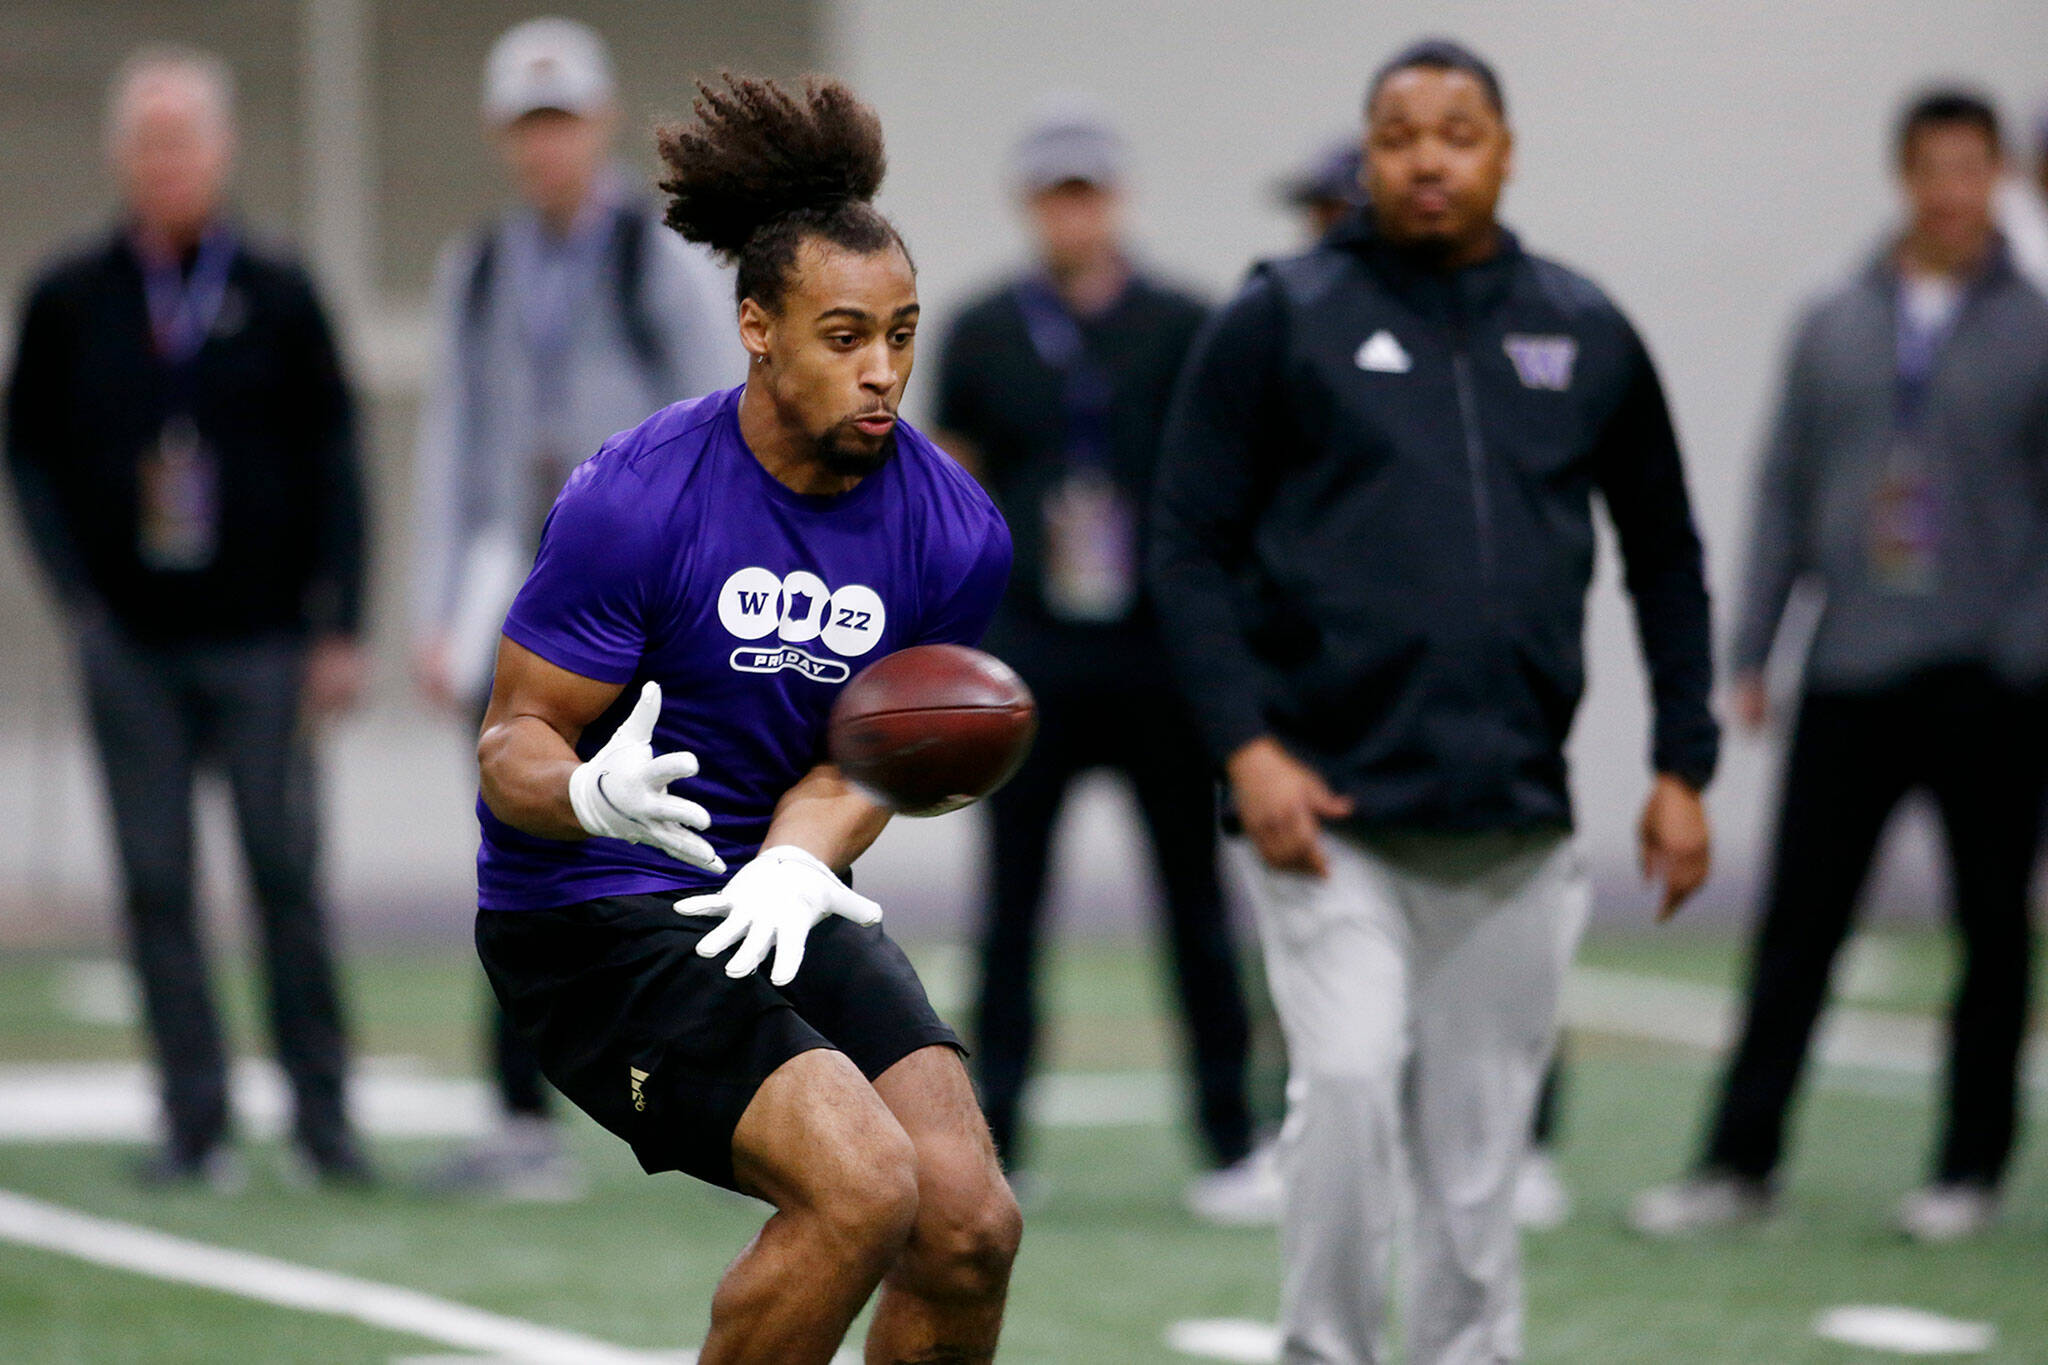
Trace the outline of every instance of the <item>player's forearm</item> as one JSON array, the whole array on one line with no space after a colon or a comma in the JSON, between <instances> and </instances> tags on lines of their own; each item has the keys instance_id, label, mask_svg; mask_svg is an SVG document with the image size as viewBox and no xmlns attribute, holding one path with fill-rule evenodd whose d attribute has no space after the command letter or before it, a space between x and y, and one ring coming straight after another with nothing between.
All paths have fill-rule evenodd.
<instances>
[{"instance_id":1,"label":"player's forearm","mask_svg":"<svg viewBox=\"0 0 2048 1365\"><path fill-rule=\"evenodd\" d=\"M817 857L829 867L843 871L874 842L890 819L890 812L861 793L833 764L820 764L804 776L779 801L763 846L792 844Z\"/></svg>"},{"instance_id":2,"label":"player's forearm","mask_svg":"<svg viewBox=\"0 0 2048 1365\"><path fill-rule=\"evenodd\" d=\"M566 740L548 724L533 716L516 716L488 727L479 739L478 754L481 792L486 806L495 817L516 829L535 836L563 840L580 840L588 837L574 812L569 791L569 777L581 761Z\"/></svg>"}]
</instances>

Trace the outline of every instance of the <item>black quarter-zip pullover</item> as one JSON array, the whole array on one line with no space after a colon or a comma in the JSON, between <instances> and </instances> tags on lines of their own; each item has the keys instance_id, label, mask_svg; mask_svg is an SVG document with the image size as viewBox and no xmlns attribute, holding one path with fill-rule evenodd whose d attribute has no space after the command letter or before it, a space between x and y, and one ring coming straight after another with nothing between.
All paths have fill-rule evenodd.
<instances>
[{"instance_id":1,"label":"black quarter-zip pullover","mask_svg":"<svg viewBox=\"0 0 2048 1365\"><path fill-rule=\"evenodd\" d=\"M1168 419L1154 516L1150 579L1168 650L1218 761L1258 735L1273 734L1355 801L1363 825L1460 830L1568 825L1571 815L1563 748L1583 689L1583 609L1594 563L1593 495L1598 492L1617 531L1654 696L1653 766L1701 787L1716 766L1709 612L1701 555L1667 407L1652 361L1629 322L1590 280L1524 251L1506 230L1493 258L1448 272L1380 240L1362 215L1301 256L1262 265L1196 342Z\"/></svg>"},{"instance_id":2,"label":"black quarter-zip pullover","mask_svg":"<svg viewBox=\"0 0 2048 1365\"><path fill-rule=\"evenodd\" d=\"M358 634L364 594L366 530L353 405L329 325L304 270L280 254L244 238L233 260L220 313L191 364L189 414L217 463L217 550L203 566L170 570L150 565L139 551L143 469L174 403L171 373L153 348L142 267L125 233L57 261L36 280L24 310L6 402L6 451L29 539L61 600L72 610L106 610L132 637L159 646L235 639L272 632Z\"/></svg>"}]
</instances>

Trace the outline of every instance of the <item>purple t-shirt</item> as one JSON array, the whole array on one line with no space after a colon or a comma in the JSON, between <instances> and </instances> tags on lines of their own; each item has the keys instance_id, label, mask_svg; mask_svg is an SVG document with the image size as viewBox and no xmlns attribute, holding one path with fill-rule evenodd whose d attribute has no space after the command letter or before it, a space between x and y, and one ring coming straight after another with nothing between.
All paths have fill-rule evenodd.
<instances>
[{"instance_id":1,"label":"purple t-shirt","mask_svg":"<svg viewBox=\"0 0 2048 1365\"><path fill-rule=\"evenodd\" d=\"M827 713L842 684L864 665L911 644L977 642L1004 587L1012 555L1008 527L976 481L908 424L897 424L894 458L847 493L831 497L797 494L768 475L744 444L736 418L740 388L671 406L611 440L571 475L548 518L533 570L509 611L503 634L552 663L584 677L625 685L616 703L585 729L576 749L586 759L611 737L649 678L661 684L664 702L652 745L657 754L687 749L700 759L701 773L672 788L708 809L707 838L732 871L757 854L777 800L823 757ZM602 896L711 887L725 880L651 848L604 837L565 842L527 834L499 821L480 801L479 906L489 910L550 909Z\"/></svg>"}]
</instances>

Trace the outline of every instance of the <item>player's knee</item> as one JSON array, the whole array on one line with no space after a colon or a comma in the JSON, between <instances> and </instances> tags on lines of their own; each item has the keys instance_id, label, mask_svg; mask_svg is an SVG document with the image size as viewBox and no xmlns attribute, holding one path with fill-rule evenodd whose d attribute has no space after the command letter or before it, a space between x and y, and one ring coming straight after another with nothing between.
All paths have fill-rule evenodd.
<instances>
[{"instance_id":1,"label":"player's knee","mask_svg":"<svg viewBox=\"0 0 2048 1365\"><path fill-rule=\"evenodd\" d=\"M879 1135L857 1161L846 1162L837 1178L815 1203L814 1212L826 1224L836 1242L892 1257L907 1244L917 1223L920 1205L915 1150L901 1130Z\"/></svg>"},{"instance_id":2,"label":"player's knee","mask_svg":"<svg viewBox=\"0 0 2048 1365\"><path fill-rule=\"evenodd\" d=\"M926 1292L936 1297L965 1300L984 1299L1003 1294L1022 1238L1022 1215L1007 1183L992 1168L985 1177L936 1188L928 1181L915 1239L919 1276Z\"/></svg>"}]
</instances>

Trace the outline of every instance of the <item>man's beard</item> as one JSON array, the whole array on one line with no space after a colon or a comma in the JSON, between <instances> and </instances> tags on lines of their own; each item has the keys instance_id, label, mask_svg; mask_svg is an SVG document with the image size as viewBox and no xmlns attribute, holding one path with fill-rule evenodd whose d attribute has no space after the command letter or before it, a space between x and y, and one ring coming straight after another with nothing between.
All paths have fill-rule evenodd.
<instances>
[{"instance_id":1,"label":"man's beard","mask_svg":"<svg viewBox=\"0 0 2048 1365\"><path fill-rule=\"evenodd\" d=\"M869 448L851 443L842 429L834 428L819 439L816 452L818 463L832 475L844 477L864 477L876 472L889 462L896 450L896 432L893 426L877 447Z\"/></svg>"},{"instance_id":2,"label":"man's beard","mask_svg":"<svg viewBox=\"0 0 2048 1365\"><path fill-rule=\"evenodd\" d=\"M1406 225L1382 226L1380 230L1382 236L1398 250L1410 254L1426 265L1437 265L1454 253L1462 240L1454 229L1415 229Z\"/></svg>"}]
</instances>

